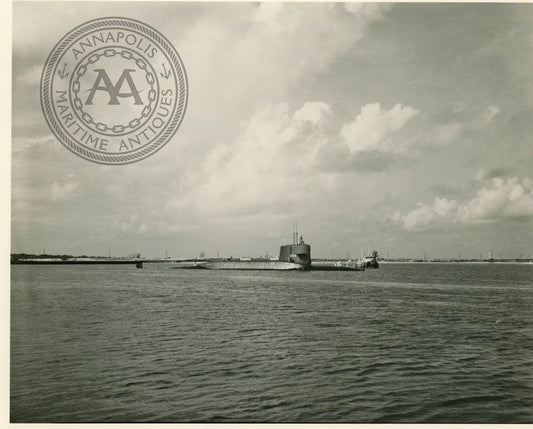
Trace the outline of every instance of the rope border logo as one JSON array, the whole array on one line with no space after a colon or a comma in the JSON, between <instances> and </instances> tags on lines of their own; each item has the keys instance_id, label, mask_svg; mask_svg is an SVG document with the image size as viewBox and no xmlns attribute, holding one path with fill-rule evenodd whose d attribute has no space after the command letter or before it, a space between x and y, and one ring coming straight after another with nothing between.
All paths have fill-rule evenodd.
<instances>
[{"instance_id":1,"label":"rope border logo","mask_svg":"<svg viewBox=\"0 0 533 429\"><path fill-rule=\"evenodd\" d=\"M134 19L119 17L107 17L89 21L75 28L61 38L52 50L45 63L41 77L40 92L41 105L47 124L60 142L69 150L82 158L99 164L116 165L137 162L150 156L168 143L181 124L187 107L188 95L187 75L182 60L173 45L160 33L150 26Z\"/></svg>"}]
</instances>

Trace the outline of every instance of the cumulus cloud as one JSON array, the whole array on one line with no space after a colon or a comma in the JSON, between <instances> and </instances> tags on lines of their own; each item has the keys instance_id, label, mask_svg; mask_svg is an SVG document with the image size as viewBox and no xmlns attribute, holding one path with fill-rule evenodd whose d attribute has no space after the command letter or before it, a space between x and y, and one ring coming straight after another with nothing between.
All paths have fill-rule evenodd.
<instances>
[{"instance_id":1,"label":"cumulus cloud","mask_svg":"<svg viewBox=\"0 0 533 429\"><path fill-rule=\"evenodd\" d=\"M41 135L43 136L25 137L26 136L12 138L12 151L15 152L23 151L36 146L42 145L42 146L58 148L56 136L50 135Z\"/></svg>"},{"instance_id":2,"label":"cumulus cloud","mask_svg":"<svg viewBox=\"0 0 533 429\"><path fill-rule=\"evenodd\" d=\"M463 189L459 186L450 184L451 183L443 183L441 184L433 185L426 189L428 191L434 194L442 196L455 196L461 193Z\"/></svg>"},{"instance_id":3,"label":"cumulus cloud","mask_svg":"<svg viewBox=\"0 0 533 429\"><path fill-rule=\"evenodd\" d=\"M305 193L307 189L319 186L313 171L318 148L327 141L322 125L331 108L324 102L310 102L293 112L286 103L270 105L253 115L250 120L243 125L239 138L233 142L220 142L208 155L201 169L186 176L184 188L194 190L177 199L170 201L166 206L187 208L199 213L210 213L215 209L219 214L230 213L236 210L243 213L264 209L294 198L298 193Z\"/></svg>"},{"instance_id":4,"label":"cumulus cloud","mask_svg":"<svg viewBox=\"0 0 533 429\"><path fill-rule=\"evenodd\" d=\"M394 216L394 220L402 223L405 228L409 230L423 230L433 226L442 219L450 216L457 208L457 201L450 201L445 198L440 198L436 197L432 205L428 205L423 203L418 203L416 208L404 215L397 211Z\"/></svg>"},{"instance_id":5,"label":"cumulus cloud","mask_svg":"<svg viewBox=\"0 0 533 429\"><path fill-rule=\"evenodd\" d=\"M402 166L411 165L415 160L404 155L390 152L386 152L375 150L370 151L366 151L348 154L344 161L347 169L352 169L356 171L373 172L382 172L394 166ZM341 161L337 161L338 165L342 165Z\"/></svg>"},{"instance_id":6,"label":"cumulus cloud","mask_svg":"<svg viewBox=\"0 0 533 429\"><path fill-rule=\"evenodd\" d=\"M500 107L496 104L491 104L483 111L480 117L482 124L486 124L490 122L494 117L500 113L501 113L501 111Z\"/></svg>"},{"instance_id":7,"label":"cumulus cloud","mask_svg":"<svg viewBox=\"0 0 533 429\"><path fill-rule=\"evenodd\" d=\"M529 218L533 217L533 181L528 178L521 179L514 177L506 180L502 178L498 177L492 179L489 186L484 187L478 191L476 196L467 204L459 208L458 215L459 219L466 222L491 221L501 218Z\"/></svg>"},{"instance_id":8,"label":"cumulus cloud","mask_svg":"<svg viewBox=\"0 0 533 429\"><path fill-rule=\"evenodd\" d=\"M477 110L476 112L472 112L472 117L465 124L465 128L476 132L485 129L490 123L494 121L494 118L502 113L501 107L496 103L491 103L486 106L481 110Z\"/></svg>"},{"instance_id":9,"label":"cumulus cloud","mask_svg":"<svg viewBox=\"0 0 533 429\"><path fill-rule=\"evenodd\" d=\"M249 106L254 100L269 99L283 93L305 79L329 69L332 64L349 52L364 35L367 28L372 22L381 19L389 5L378 4L349 12L340 4L330 3L319 3L297 4L278 2L262 2L244 7L240 5L234 7L239 26L238 31L215 15L202 17L187 29L185 37L180 43L180 50L187 60L188 74L203 84L196 90L207 93L206 99L213 99L217 95L232 102L234 106L241 105ZM251 99L247 90L254 87L255 97ZM335 31L332 31L331 22L335 22Z\"/></svg>"},{"instance_id":10,"label":"cumulus cloud","mask_svg":"<svg viewBox=\"0 0 533 429\"><path fill-rule=\"evenodd\" d=\"M493 168L489 169L479 169L476 175L476 180L480 181L502 177L506 175L507 175L507 170L502 168Z\"/></svg>"},{"instance_id":11,"label":"cumulus cloud","mask_svg":"<svg viewBox=\"0 0 533 429\"><path fill-rule=\"evenodd\" d=\"M410 118L418 114L418 110L398 104L390 110L382 109L378 102L364 107L354 122L335 129L332 124L334 115L330 105L322 101L309 101L294 109L286 103L271 104L253 114L242 126L236 138L230 141L219 141L207 155L201 168L190 171L182 177L184 193L168 201L166 207L171 210L189 210L197 214L231 215L236 212L246 215L263 211L274 212L281 206L291 206L298 198L309 199L311 195L332 194L343 191L352 180L349 175L357 172L382 171L402 157L388 143ZM344 134L352 137L356 134L372 133L369 147L373 150L354 151L347 141L338 137Z\"/></svg>"},{"instance_id":12,"label":"cumulus cloud","mask_svg":"<svg viewBox=\"0 0 533 429\"><path fill-rule=\"evenodd\" d=\"M421 147L429 147L429 150L433 150L439 146L446 146L456 143L464 144L470 142L472 137L482 132L493 119L501 113L501 108L495 103L490 104L481 110L475 110L467 109L466 106L460 103L456 103L450 107L454 114L453 121L448 121L440 123L436 122L430 125L426 131L420 135L418 140L422 143Z\"/></svg>"},{"instance_id":13,"label":"cumulus cloud","mask_svg":"<svg viewBox=\"0 0 533 429\"><path fill-rule=\"evenodd\" d=\"M52 201L61 201L69 199L75 196L80 188L80 184L76 182L63 183L53 182L50 191L50 197Z\"/></svg>"},{"instance_id":14,"label":"cumulus cloud","mask_svg":"<svg viewBox=\"0 0 533 429\"><path fill-rule=\"evenodd\" d=\"M402 225L405 229L415 231L427 230L448 224L465 224L494 222L505 219L533 219L533 181L527 177L522 179L515 177L507 179L497 177L491 179L489 184L478 190L476 194L470 201L460 204L455 200L436 197L431 205L418 203L416 208L404 214L398 211L391 217L394 222Z\"/></svg>"},{"instance_id":15,"label":"cumulus cloud","mask_svg":"<svg viewBox=\"0 0 533 429\"><path fill-rule=\"evenodd\" d=\"M346 10L355 15L358 16L369 19L383 19L383 13L390 8L390 5L384 5L377 3L363 3L347 2L343 4Z\"/></svg>"},{"instance_id":16,"label":"cumulus cloud","mask_svg":"<svg viewBox=\"0 0 533 429\"><path fill-rule=\"evenodd\" d=\"M24 85L34 86L38 86L40 82L41 75L43 67L41 63L37 65L31 65L27 67L27 68L17 75L16 79L17 83Z\"/></svg>"},{"instance_id":17,"label":"cumulus cloud","mask_svg":"<svg viewBox=\"0 0 533 429\"><path fill-rule=\"evenodd\" d=\"M456 141L460 139L462 134L465 129L465 125L461 123L457 122L453 122L435 126L429 133L428 138L429 142L434 144L441 145L445 145Z\"/></svg>"},{"instance_id":18,"label":"cumulus cloud","mask_svg":"<svg viewBox=\"0 0 533 429\"><path fill-rule=\"evenodd\" d=\"M396 138L399 132L410 119L421 113L416 109L406 106L405 107L398 103L390 110L383 109L379 103L372 103L362 107L361 112L353 122L344 125L341 131L341 136L350 149L352 153L375 150L386 152L393 152L400 153L404 151L406 146L405 140Z\"/></svg>"},{"instance_id":19,"label":"cumulus cloud","mask_svg":"<svg viewBox=\"0 0 533 429\"><path fill-rule=\"evenodd\" d=\"M123 233L130 233L141 234L146 232L151 228L145 223L141 223L140 218L138 213L133 213L135 214L131 214L127 220L117 221L113 222L113 227L114 229Z\"/></svg>"},{"instance_id":20,"label":"cumulus cloud","mask_svg":"<svg viewBox=\"0 0 533 429\"><path fill-rule=\"evenodd\" d=\"M267 35L272 36L276 36L283 28L280 23L279 17L283 12L284 5L280 2L261 2L258 7L254 15L254 18L257 23L263 26L263 30Z\"/></svg>"},{"instance_id":21,"label":"cumulus cloud","mask_svg":"<svg viewBox=\"0 0 533 429\"><path fill-rule=\"evenodd\" d=\"M368 25L374 21L382 19L383 15L391 6L383 4L361 5L351 8L335 3L299 5L288 3L261 2L254 13L255 23L259 24L261 31L260 40L249 41L253 43L258 42L269 51L269 58L274 61L275 66L282 64L289 66L283 69L286 74L292 77L304 71L319 71L326 70L332 62L345 53L355 43L362 38ZM326 23L335 21L335 31ZM259 62L264 67L270 67L263 61ZM286 40L291 40L291 46L287 45Z\"/></svg>"},{"instance_id":22,"label":"cumulus cloud","mask_svg":"<svg viewBox=\"0 0 533 429\"><path fill-rule=\"evenodd\" d=\"M297 121L307 121L312 123L316 125L324 120L325 116L330 113L331 109L329 105L323 102L307 102L297 111L295 113L293 118Z\"/></svg>"}]
</instances>

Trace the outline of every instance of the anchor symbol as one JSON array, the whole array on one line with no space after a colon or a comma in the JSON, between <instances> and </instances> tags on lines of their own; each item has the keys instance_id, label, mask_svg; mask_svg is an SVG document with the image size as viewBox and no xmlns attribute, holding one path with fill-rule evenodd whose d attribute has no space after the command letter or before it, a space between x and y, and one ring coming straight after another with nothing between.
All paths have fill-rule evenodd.
<instances>
[{"instance_id":1,"label":"anchor symbol","mask_svg":"<svg viewBox=\"0 0 533 429\"><path fill-rule=\"evenodd\" d=\"M63 70L58 70L58 73L61 79L62 79L66 78L69 74L69 72L66 72L66 68L67 64L65 62L64 65Z\"/></svg>"},{"instance_id":2,"label":"anchor symbol","mask_svg":"<svg viewBox=\"0 0 533 429\"><path fill-rule=\"evenodd\" d=\"M160 73L163 78L168 79L171 73L171 72L169 69L167 72L165 65L166 64L162 64L164 71L164 73Z\"/></svg>"}]
</instances>

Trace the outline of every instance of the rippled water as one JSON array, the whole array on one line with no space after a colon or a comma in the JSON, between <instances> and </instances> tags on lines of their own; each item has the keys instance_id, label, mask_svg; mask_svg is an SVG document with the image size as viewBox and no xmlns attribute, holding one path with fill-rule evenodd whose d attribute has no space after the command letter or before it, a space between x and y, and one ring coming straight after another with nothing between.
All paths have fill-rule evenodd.
<instances>
[{"instance_id":1,"label":"rippled water","mask_svg":"<svg viewBox=\"0 0 533 429\"><path fill-rule=\"evenodd\" d=\"M142 271L130 266L12 266L11 305L11 422L342 422L361 423L384 422L533 423L533 266L493 264L382 264L381 269L362 272L225 272L170 269L168 265L148 263Z\"/></svg>"}]
</instances>

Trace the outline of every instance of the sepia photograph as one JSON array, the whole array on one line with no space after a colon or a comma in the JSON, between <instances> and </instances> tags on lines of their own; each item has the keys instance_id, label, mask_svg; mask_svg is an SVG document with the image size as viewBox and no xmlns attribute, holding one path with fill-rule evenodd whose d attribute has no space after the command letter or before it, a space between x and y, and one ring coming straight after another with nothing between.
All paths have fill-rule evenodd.
<instances>
[{"instance_id":1,"label":"sepia photograph","mask_svg":"<svg viewBox=\"0 0 533 429\"><path fill-rule=\"evenodd\" d=\"M155 423L188 424L366 424L533 424L533 3L416 3L165 1L16 1L11 4L11 95L3 103L10 106L10 208L6 222L10 254L6 301L8 420L10 424Z\"/></svg>"}]
</instances>

